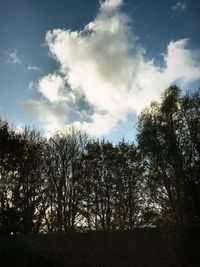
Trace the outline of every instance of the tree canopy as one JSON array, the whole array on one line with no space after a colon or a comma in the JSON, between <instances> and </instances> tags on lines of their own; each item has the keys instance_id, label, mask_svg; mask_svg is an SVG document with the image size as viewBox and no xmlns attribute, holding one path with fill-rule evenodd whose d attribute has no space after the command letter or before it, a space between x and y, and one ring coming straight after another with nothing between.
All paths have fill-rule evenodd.
<instances>
[{"instance_id":1,"label":"tree canopy","mask_svg":"<svg viewBox=\"0 0 200 267\"><path fill-rule=\"evenodd\" d=\"M153 102L139 116L137 131L137 140L135 144L122 140L115 145L105 140L95 140L79 130L72 128L61 133L57 133L49 139L44 138L41 133L27 127L20 133L9 126L7 122L0 120L0 233L66 232L72 230L82 231L89 230L127 230L145 226L172 225L185 228L200 225L200 90L190 93L182 94L180 89L176 86L172 86L165 90L159 102Z\"/></svg>"}]
</instances>

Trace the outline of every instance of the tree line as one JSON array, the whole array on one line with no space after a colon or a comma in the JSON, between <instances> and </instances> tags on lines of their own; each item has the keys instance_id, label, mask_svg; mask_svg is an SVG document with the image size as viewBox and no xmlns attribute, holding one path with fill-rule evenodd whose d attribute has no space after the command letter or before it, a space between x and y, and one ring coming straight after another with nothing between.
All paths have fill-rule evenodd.
<instances>
[{"instance_id":1,"label":"tree line","mask_svg":"<svg viewBox=\"0 0 200 267\"><path fill-rule=\"evenodd\" d=\"M0 233L38 233L67 232L71 230L83 231L94 230L130 230L140 227L150 227L164 225L175 225L181 228L200 226L200 90L190 93L182 94L178 86L172 86L164 91L160 102L154 102L140 114L137 127L137 139L135 143L130 143L122 140L115 145L105 140L93 139L79 130L72 128L55 134L49 139L44 138L40 132L27 127L21 132L10 127L6 121L0 119Z\"/></svg>"}]
</instances>

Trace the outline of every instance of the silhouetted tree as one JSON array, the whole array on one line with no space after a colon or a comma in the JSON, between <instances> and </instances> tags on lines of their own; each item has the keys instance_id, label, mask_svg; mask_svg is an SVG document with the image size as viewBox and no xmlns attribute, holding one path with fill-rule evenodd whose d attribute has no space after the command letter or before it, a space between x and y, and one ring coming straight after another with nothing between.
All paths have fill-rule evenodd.
<instances>
[{"instance_id":1,"label":"silhouetted tree","mask_svg":"<svg viewBox=\"0 0 200 267\"><path fill-rule=\"evenodd\" d=\"M150 107L141 114L138 126L138 141L140 149L143 154L146 167L146 187L149 192L149 197L152 201L157 206L161 221L178 224L181 227L187 227L192 223L197 222L199 217L197 210L194 206L198 206L199 200L195 191L199 191L199 179L197 173L199 170L198 132L199 126L199 91L193 94L182 96L179 87L172 86L164 92L161 102L153 102ZM196 199L194 200L195 195Z\"/></svg>"},{"instance_id":2,"label":"silhouetted tree","mask_svg":"<svg viewBox=\"0 0 200 267\"><path fill-rule=\"evenodd\" d=\"M141 158L136 147L132 144L127 143L123 140L116 145L116 158L114 171L115 187L115 212L114 212L117 224L117 228L122 230L127 229L132 229L139 226L141 218L140 217L143 203L142 198L142 178L143 170L141 162Z\"/></svg>"},{"instance_id":3,"label":"silhouetted tree","mask_svg":"<svg viewBox=\"0 0 200 267\"><path fill-rule=\"evenodd\" d=\"M74 229L79 220L79 212L81 208L83 185L83 178L84 174L82 164L82 156L87 140L87 136L79 131L72 128L68 131L59 133L52 137L47 144L45 153L46 161L45 166L47 202L46 215L49 231L67 231L70 229Z\"/></svg>"},{"instance_id":4,"label":"silhouetted tree","mask_svg":"<svg viewBox=\"0 0 200 267\"><path fill-rule=\"evenodd\" d=\"M93 227L96 229L108 230L113 229L133 229L139 222L140 191L139 186L141 179L142 170L139 155L135 146L122 141L117 145L115 146L111 143L104 140L100 141L95 141L95 140L87 144L86 151L85 160L87 168L87 205L86 213L88 217L87 221L91 222L89 228Z\"/></svg>"},{"instance_id":5,"label":"silhouetted tree","mask_svg":"<svg viewBox=\"0 0 200 267\"><path fill-rule=\"evenodd\" d=\"M200 182L199 178L200 166L200 90L182 95L180 89L175 86L170 86L163 94L160 102L154 102L141 113L138 124L138 146L122 141L115 145L105 140L91 140L85 133L73 128L57 133L47 140L37 131L26 128L20 132L10 128L7 122L0 120L0 233L66 232L72 230L120 230L133 229L137 227L165 224L176 225L180 232L192 226L200 226Z\"/></svg>"}]
</instances>

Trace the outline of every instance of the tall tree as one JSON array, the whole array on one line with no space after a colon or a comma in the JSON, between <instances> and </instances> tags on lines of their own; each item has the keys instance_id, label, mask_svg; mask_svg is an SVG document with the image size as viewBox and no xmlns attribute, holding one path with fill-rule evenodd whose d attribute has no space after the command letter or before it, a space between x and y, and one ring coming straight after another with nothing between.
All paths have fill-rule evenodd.
<instances>
[{"instance_id":1,"label":"tall tree","mask_svg":"<svg viewBox=\"0 0 200 267\"><path fill-rule=\"evenodd\" d=\"M182 96L179 87L172 86L164 92L160 103L156 102L152 103L150 107L141 114L138 126L138 141L140 149L143 154L146 165L146 183L150 194L149 196L157 206L161 216L160 218L166 222L175 223L186 228L191 222L192 217L197 216L191 213L193 195L192 190L192 185L197 190L199 182L196 175L191 175L191 173L196 173L199 166L198 141L199 113L199 92L192 95ZM193 183L196 178L196 185Z\"/></svg>"},{"instance_id":2,"label":"tall tree","mask_svg":"<svg viewBox=\"0 0 200 267\"><path fill-rule=\"evenodd\" d=\"M46 147L46 163L45 165L47 201L48 205L46 215L49 221L49 230L54 231L66 231L70 229L74 229L79 220L79 211L81 207L83 184L83 176L84 176L82 164L82 157L87 141L87 136L79 131L72 128L69 131L58 133L50 139Z\"/></svg>"}]
</instances>

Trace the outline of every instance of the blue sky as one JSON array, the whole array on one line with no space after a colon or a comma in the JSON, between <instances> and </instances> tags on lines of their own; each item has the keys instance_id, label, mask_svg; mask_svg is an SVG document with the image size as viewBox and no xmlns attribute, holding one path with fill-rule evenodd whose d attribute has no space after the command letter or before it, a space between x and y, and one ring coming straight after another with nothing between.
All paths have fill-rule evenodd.
<instances>
[{"instance_id":1,"label":"blue sky","mask_svg":"<svg viewBox=\"0 0 200 267\"><path fill-rule=\"evenodd\" d=\"M57 129L74 125L87 131L90 135L99 137L103 136L115 142L124 137L129 140L133 140L137 116L141 110L153 100L158 99L164 88L175 82L180 85L183 90L199 87L200 75L200 2L196 0L169 1L159 0L108 0L99 2L95 0L0 0L0 116L19 127L26 125L32 125L42 130L48 135Z\"/></svg>"}]
</instances>

